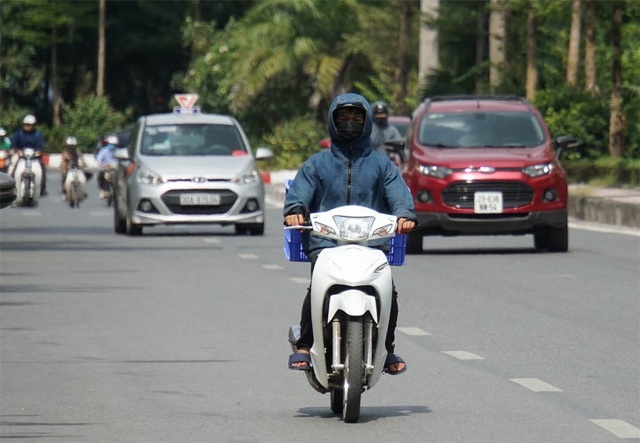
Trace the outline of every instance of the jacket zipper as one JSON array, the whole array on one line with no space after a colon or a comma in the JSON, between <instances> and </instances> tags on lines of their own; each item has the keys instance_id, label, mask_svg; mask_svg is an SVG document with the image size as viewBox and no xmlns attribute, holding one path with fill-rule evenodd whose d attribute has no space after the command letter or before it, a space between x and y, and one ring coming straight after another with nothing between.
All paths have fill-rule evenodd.
<instances>
[{"instance_id":1,"label":"jacket zipper","mask_svg":"<svg viewBox=\"0 0 640 443\"><path fill-rule=\"evenodd\" d=\"M347 172L347 192L346 205L350 205L351 198L352 176L352 146L350 143L349 145L348 169Z\"/></svg>"}]
</instances>

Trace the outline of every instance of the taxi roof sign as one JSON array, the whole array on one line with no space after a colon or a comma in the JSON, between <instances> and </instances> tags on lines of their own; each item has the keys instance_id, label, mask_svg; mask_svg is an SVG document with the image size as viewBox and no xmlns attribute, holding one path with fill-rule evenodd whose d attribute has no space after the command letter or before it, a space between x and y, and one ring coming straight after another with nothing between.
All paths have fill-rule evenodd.
<instances>
[{"instance_id":1,"label":"taxi roof sign","mask_svg":"<svg viewBox=\"0 0 640 443\"><path fill-rule=\"evenodd\" d=\"M200 110L199 107L195 107L194 105L199 98L199 94L175 94L174 96L180 105L180 107L174 107L174 114L198 114Z\"/></svg>"}]
</instances>

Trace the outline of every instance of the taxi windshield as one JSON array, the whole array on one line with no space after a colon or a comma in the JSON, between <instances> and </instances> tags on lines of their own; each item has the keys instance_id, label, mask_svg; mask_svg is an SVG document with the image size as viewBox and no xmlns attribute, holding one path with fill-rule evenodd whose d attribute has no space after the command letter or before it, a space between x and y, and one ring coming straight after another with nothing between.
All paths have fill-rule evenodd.
<instances>
[{"instance_id":1,"label":"taxi windshield","mask_svg":"<svg viewBox=\"0 0 640 443\"><path fill-rule=\"evenodd\" d=\"M545 135L542 128L534 114L521 112L472 112L438 113L426 114L420 125L419 136L419 143L422 145L446 148L493 147L517 148L538 146L545 142Z\"/></svg>"},{"instance_id":2,"label":"taxi windshield","mask_svg":"<svg viewBox=\"0 0 640 443\"><path fill-rule=\"evenodd\" d=\"M166 125L146 126L142 137L141 154L151 156L240 156L249 154L237 127L230 125L208 124L164 124Z\"/></svg>"}]
</instances>

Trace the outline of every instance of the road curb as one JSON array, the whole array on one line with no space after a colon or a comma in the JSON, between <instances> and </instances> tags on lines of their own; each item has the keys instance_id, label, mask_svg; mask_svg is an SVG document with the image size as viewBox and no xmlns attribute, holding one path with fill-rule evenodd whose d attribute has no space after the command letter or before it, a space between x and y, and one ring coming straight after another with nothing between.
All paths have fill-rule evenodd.
<instances>
[{"instance_id":1,"label":"road curb","mask_svg":"<svg viewBox=\"0 0 640 443\"><path fill-rule=\"evenodd\" d=\"M569 194L568 211L569 217L588 222L640 229L640 205L635 203L629 203L615 200L605 197L601 197L577 195Z\"/></svg>"}]
</instances>

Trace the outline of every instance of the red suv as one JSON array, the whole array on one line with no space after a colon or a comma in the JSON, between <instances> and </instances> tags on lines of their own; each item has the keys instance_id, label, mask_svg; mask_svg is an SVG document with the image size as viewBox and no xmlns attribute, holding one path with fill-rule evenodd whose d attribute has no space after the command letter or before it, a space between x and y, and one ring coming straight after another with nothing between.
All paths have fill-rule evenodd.
<instances>
[{"instance_id":1,"label":"red suv","mask_svg":"<svg viewBox=\"0 0 640 443\"><path fill-rule=\"evenodd\" d=\"M421 253L423 236L432 235L514 235L533 234L535 247L555 252L568 251L567 184L565 173L558 161L562 150L576 145L575 139L566 135L553 140L539 111L524 98L491 96L465 96L461 97L435 97L427 99L415 110L406 137L408 153L404 171L404 177L412 193L421 230L408 235L407 242L407 253Z\"/></svg>"}]
</instances>

